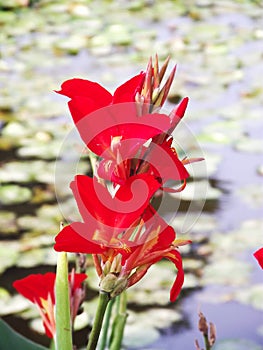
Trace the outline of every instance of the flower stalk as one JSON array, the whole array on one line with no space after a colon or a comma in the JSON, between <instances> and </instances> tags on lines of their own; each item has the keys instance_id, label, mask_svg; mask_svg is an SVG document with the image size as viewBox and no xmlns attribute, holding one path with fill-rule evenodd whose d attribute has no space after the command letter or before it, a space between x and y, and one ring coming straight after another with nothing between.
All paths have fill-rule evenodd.
<instances>
[{"instance_id":1,"label":"flower stalk","mask_svg":"<svg viewBox=\"0 0 263 350\"><path fill-rule=\"evenodd\" d=\"M72 329L70 311L69 291L68 276L68 269L67 252L62 252L58 254L57 267L57 272L55 288L56 306L56 339L55 337L56 350L72 350L73 346L72 341Z\"/></svg>"},{"instance_id":2,"label":"flower stalk","mask_svg":"<svg viewBox=\"0 0 263 350\"><path fill-rule=\"evenodd\" d=\"M111 320L113 306L115 302L116 298L113 299L112 298L108 304L105 315L103 323L101 335L99 343L99 350L104 350L107 344L109 327L110 327L110 318Z\"/></svg>"},{"instance_id":3,"label":"flower stalk","mask_svg":"<svg viewBox=\"0 0 263 350\"><path fill-rule=\"evenodd\" d=\"M118 350L121 348L123 337L127 316L128 316L126 311L127 309L127 295L126 291L124 291L117 297L118 299L118 303L117 308L118 306L117 314L114 321L113 333L111 339L110 350Z\"/></svg>"},{"instance_id":4,"label":"flower stalk","mask_svg":"<svg viewBox=\"0 0 263 350\"><path fill-rule=\"evenodd\" d=\"M103 321L107 306L110 300L109 294L101 291L100 290L98 303L95 318L93 324L93 326L90 334L88 343L87 348L87 350L94 350L96 349L102 326Z\"/></svg>"}]
</instances>

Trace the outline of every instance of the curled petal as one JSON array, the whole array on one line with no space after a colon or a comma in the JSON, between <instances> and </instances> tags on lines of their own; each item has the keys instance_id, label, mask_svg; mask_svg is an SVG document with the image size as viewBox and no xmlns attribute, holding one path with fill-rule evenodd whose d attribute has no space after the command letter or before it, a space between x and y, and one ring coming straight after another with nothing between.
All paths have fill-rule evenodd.
<instances>
[{"instance_id":1,"label":"curled petal","mask_svg":"<svg viewBox=\"0 0 263 350\"><path fill-rule=\"evenodd\" d=\"M170 298L171 302L174 302L177 298L182 288L184 280L184 272L182 264L182 260L181 256L179 252L175 250L174 250L166 255L166 257L174 263L177 269L177 275L172 287L170 291Z\"/></svg>"}]
</instances>

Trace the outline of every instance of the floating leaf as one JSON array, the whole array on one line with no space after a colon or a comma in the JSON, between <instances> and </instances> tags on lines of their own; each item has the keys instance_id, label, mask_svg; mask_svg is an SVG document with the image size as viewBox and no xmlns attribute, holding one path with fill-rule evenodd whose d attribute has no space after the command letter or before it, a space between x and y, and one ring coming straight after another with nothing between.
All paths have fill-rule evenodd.
<instances>
[{"instance_id":1,"label":"floating leaf","mask_svg":"<svg viewBox=\"0 0 263 350\"><path fill-rule=\"evenodd\" d=\"M217 341L213 349L216 350L262 350L262 347L258 344L250 340L244 339L231 339L227 340L221 340Z\"/></svg>"},{"instance_id":2,"label":"floating leaf","mask_svg":"<svg viewBox=\"0 0 263 350\"><path fill-rule=\"evenodd\" d=\"M0 211L0 225L1 229L0 230L1 234L7 234L14 233L18 233L18 229L16 221L16 215L12 212L4 211Z\"/></svg>"},{"instance_id":3,"label":"floating leaf","mask_svg":"<svg viewBox=\"0 0 263 350\"><path fill-rule=\"evenodd\" d=\"M2 241L0 245L0 273L4 272L7 268L12 266L15 265L15 264L19 257L19 242L7 241Z\"/></svg>"},{"instance_id":4,"label":"floating leaf","mask_svg":"<svg viewBox=\"0 0 263 350\"><path fill-rule=\"evenodd\" d=\"M189 201L208 200L215 200L219 199L222 194L222 193L219 189L212 187L208 181L204 180L200 181L196 181L188 183L186 187L182 192L178 193L172 193L171 196L177 198L181 200Z\"/></svg>"},{"instance_id":5,"label":"floating leaf","mask_svg":"<svg viewBox=\"0 0 263 350\"><path fill-rule=\"evenodd\" d=\"M37 216L31 216L27 215L29 216L22 216L17 219L17 222L20 229L25 230L30 230L30 231L43 233L50 234L54 232L58 231L59 221L59 220L56 221L52 218Z\"/></svg>"},{"instance_id":6,"label":"floating leaf","mask_svg":"<svg viewBox=\"0 0 263 350\"><path fill-rule=\"evenodd\" d=\"M123 344L125 347L138 348L152 344L155 341L160 337L159 333L155 328L139 327L135 324L133 325L128 325L125 327L124 334Z\"/></svg>"},{"instance_id":7,"label":"floating leaf","mask_svg":"<svg viewBox=\"0 0 263 350\"><path fill-rule=\"evenodd\" d=\"M7 205L23 203L28 201L32 198L32 193L30 189L25 187L23 187L16 185L5 185L1 187L0 188L0 203Z\"/></svg>"},{"instance_id":8,"label":"floating leaf","mask_svg":"<svg viewBox=\"0 0 263 350\"><path fill-rule=\"evenodd\" d=\"M240 188L236 190L237 195L241 197L243 201L247 203L253 208L263 208L263 187L261 183L259 184L251 184L243 186Z\"/></svg>"},{"instance_id":9,"label":"floating leaf","mask_svg":"<svg viewBox=\"0 0 263 350\"><path fill-rule=\"evenodd\" d=\"M21 295L16 295L13 297L5 298L0 300L0 315L2 316L19 313L29 307L29 302Z\"/></svg>"},{"instance_id":10,"label":"floating leaf","mask_svg":"<svg viewBox=\"0 0 263 350\"><path fill-rule=\"evenodd\" d=\"M263 310L263 284L257 284L245 289L241 289L235 292L235 299L240 302L246 304L247 304L259 310Z\"/></svg>"},{"instance_id":11,"label":"floating leaf","mask_svg":"<svg viewBox=\"0 0 263 350\"><path fill-rule=\"evenodd\" d=\"M203 272L202 283L204 285L211 284L215 284L231 286L242 286L247 284L248 282L251 269L251 265L249 265L245 262L236 260L232 258L222 257L224 258L218 259L205 267Z\"/></svg>"},{"instance_id":12,"label":"floating leaf","mask_svg":"<svg viewBox=\"0 0 263 350\"><path fill-rule=\"evenodd\" d=\"M36 181L46 183L54 183L55 166L54 162L47 162L40 160L36 161L24 161L20 162L16 161L7 163L0 169L0 181L3 182L31 182Z\"/></svg>"},{"instance_id":13,"label":"floating leaf","mask_svg":"<svg viewBox=\"0 0 263 350\"><path fill-rule=\"evenodd\" d=\"M239 139L235 144L234 146L236 150L244 152L260 154L263 153L263 144L262 139L256 139L246 136L241 137L243 138L239 138Z\"/></svg>"}]
</instances>

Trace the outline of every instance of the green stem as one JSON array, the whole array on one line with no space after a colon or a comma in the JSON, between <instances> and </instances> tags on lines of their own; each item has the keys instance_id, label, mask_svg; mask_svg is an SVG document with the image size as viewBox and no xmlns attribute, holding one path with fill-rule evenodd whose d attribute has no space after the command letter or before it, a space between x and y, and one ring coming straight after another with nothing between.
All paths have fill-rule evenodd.
<instances>
[{"instance_id":1,"label":"green stem","mask_svg":"<svg viewBox=\"0 0 263 350\"><path fill-rule=\"evenodd\" d=\"M52 350L56 350L55 343L55 342L53 338L50 343L49 349Z\"/></svg>"},{"instance_id":2,"label":"green stem","mask_svg":"<svg viewBox=\"0 0 263 350\"><path fill-rule=\"evenodd\" d=\"M208 335L204 335L205 345L206 350L211 350L211 347L209 342Z\"/></svg>"},{"instance_id":3,"label":"green stem","mask_svg":"<svg viewBox=\"0 0 263 350\"><path fill-rule=\"evenodd\" d=\"M95 350L97 345L102 326L104 316L108 303L110 300L108 293L105 293L101 292L100 291L98 304L94 321L92 329L89 338L88 344L87 346L87 350Z\"/></svg>"},{"instance_id":4,"label":"green stem","mask_svg":"<svg viewBox=\"0 0 263 350\"><path fill-rule=\"evenodd\" d=\"M72 350L73 346L72 341L72 332L70 312L69 291L68 275L68 271L67 252L58 253L57 267L56 282L55 286L56 304L56 350Z\"/></svg>"},{"instance_id":5,"label":"green stem","mask_svg":"<svg viewBox=\"0 0 263 350\"><path fill-rule=\"evenodd\" d=\"M124 331L125 326L127 317L127 297L126 290L119 295L118 306L118 313L114 322L115 326L114 327L112 341L110 345L110 350L120 350L122 343Z\"/></svg>"},{"instance_id":6,"label":"green stem","mask_svg":"<svg viewBox=\"0 0 263 350\"><path fill-rule=\"evenodd\" d=\"M104 350L106 346L108 334L109 327L111 315L112 313L112 308L115 301L115 298L111 300L110 301L107 307L103 324L102 329L101 338L99 344L99 350Z\"/></svg>"}]
</instances>

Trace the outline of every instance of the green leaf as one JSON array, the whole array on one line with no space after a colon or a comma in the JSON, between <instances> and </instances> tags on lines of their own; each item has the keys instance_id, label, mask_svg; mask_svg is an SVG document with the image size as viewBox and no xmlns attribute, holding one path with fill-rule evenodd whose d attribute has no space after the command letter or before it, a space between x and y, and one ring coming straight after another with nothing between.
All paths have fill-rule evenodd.
<instances>
[{"instance_id":1,"label":"green leaf","mask_svg":"<svg viewBox=\"0 0 263 350\"><path fill-rule=\"evenodd\" d=\"M0 342L0 349L3 350L17 349L22 350L46 350L48 349L27 339L21 335L16 332L1 319L0 320L0 335L1 333Z\"/></svg>"}]
</instances>

